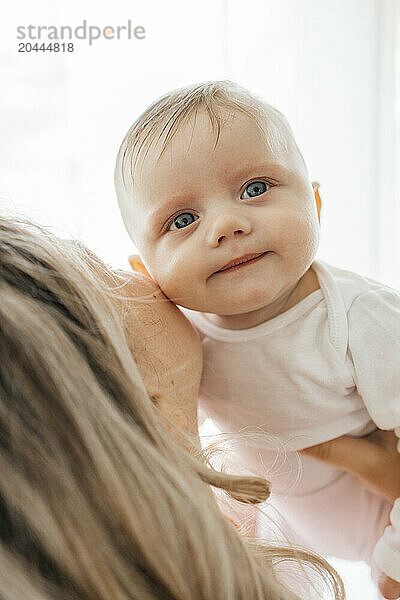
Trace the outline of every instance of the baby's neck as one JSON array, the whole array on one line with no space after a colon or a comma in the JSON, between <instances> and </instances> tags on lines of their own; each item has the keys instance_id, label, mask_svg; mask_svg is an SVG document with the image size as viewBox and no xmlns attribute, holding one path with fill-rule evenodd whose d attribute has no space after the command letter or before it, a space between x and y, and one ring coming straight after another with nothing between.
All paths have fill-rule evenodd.
<instances>
[{"instance_id":1,"label":"baby's neck","mask_svg":"<svg viewBox=\"0 0 400 600\"><path fill-rule=\"evenodd\" d=\"M277 316L285 312L297 304L306 297L320 288L319 282L314 270L310 267L300 280L287 292L272 303L257 310L246 313L234 315L219 315L208 313L203 313L207 320L222 328L235 330L246 329L254 327L272 319Z\"/></svg>"}]
</instances>

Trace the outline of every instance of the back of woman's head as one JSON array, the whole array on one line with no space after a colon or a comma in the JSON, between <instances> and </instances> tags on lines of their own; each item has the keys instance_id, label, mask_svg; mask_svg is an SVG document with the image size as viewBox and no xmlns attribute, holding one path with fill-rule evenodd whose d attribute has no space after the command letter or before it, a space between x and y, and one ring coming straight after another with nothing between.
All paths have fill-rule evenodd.
<instances>
[{"instance_id":1,"label":"back of woman's head","mask_svg":"<svg viewBox=\"0 0 400 600\"><path fill-rule=\"evenodd\" d=\"M59 240L37 226L0 217L0 597L4 600L90 600L189 600L194 599L235 600L291 598L291 594L279 585L261 556L256 557L215 504L205 482L225 488L238 497L251 499L251 488L262 495L262 486L246 486L246 480L216 473L181 449L160 421L146 393L126 343L123 328L107 294L105 280L112 284L113 274L82 246Z\"/></svg>"}]
</instances>

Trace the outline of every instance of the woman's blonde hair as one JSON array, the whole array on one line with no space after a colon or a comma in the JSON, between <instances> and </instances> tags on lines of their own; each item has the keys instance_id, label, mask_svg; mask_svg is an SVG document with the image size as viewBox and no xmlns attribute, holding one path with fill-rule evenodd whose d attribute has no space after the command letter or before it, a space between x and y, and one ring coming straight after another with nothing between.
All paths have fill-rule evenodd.
<instances>
[{"instance_id":1,"label":"woman's blonde hair","mask_svg":"<svg viewBox=\"0 0 400 600\"><path fill-rule=\"evenodd\" d=\"M36 225L0 217L0 599L5 600L233 600L290 599L295 597L274 577L272 565L276 558L307 562L327 578L337 599L343 595L340 579L323 560L306 552L250 545L219 510L206 483L222 488L241 501L255 503L268 497L268 484L262 479L222 474L192 456L169 434L148 397L128 347L119 317L108 297L105 281L113 282L113 273L82 246L57 239Z\"/></svg>"},{"instance_id":2,"label":"woman's blonde hair","mask_svg":"<svg viewBox=\"0 0 400 600\"><path fill-rule=\"evenodd\" d=\"M177 89L167 93L155 101L137 118L124 137L117 156L115 171L115 184L122 215L127 225L129 221L129 210L136 168L140 159L142 163L153 144L160 144L160 157L182 126L201 109L205 110L209 118L215 137L215 145L217 144L226 113L230 114L241 113L253 119L262 131L267 145L273 156L295 153L299 158L303 169L307 172L304 159L296 143L291 127L283 114L244 88L229 80L208 81Z\"/></svg>"}]
</instances>

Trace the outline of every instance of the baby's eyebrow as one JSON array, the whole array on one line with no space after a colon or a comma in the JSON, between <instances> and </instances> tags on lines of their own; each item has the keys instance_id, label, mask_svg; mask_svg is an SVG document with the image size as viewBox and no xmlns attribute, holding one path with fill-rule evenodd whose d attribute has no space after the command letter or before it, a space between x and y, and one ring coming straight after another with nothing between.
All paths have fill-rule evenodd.
<instances>
[{"instance_id":1,"label":"baby's eyebrow","mask_svg":"<svg viewBox=\"0 0 400 600\"><path fill-rule=\"evenodd\" d=\"M249 163L244 165L236 172L232 174L232 178L239 179L246 177L251 173L254 175L262 175L269 171L275 173L289 172L290 169L282 163L277 161L270 161L259 164Z\"/></svg>"}]
</instances>

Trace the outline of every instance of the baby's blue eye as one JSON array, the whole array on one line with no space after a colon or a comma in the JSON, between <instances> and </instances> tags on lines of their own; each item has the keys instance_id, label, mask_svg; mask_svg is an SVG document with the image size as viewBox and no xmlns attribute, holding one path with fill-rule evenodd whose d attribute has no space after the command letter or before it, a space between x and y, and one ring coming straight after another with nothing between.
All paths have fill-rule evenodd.
<instances>
[{"instance_id":1,"label":"baby's blue eye","mask_svg":"<svg viewBox=\"0 0 400 600\"><path fill-rule=\"evenodd\" d=\"M250 198L255 197L261 195L267 191L267 184L261 181L255 181L247 185L247 186L242 197L243 198Z\"/></svg>"},{"instance_id":2,"label":"baby's blue eye","mask_svg":"<svg viewBox=\"0 0 400 600\"><path fill-rule=\"evenodd\" d=\"M180 229L186 227L192 223L199 218L199 217L191 213L185 212L184 212L175 217L169 228L171 230L176 229Z\"/></svg>"}]
</instances>

